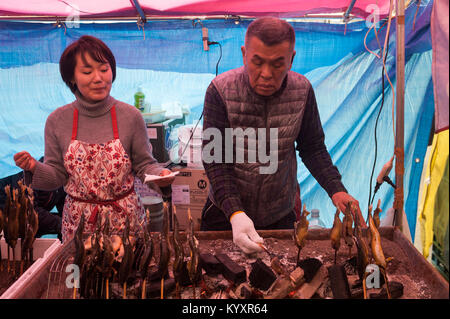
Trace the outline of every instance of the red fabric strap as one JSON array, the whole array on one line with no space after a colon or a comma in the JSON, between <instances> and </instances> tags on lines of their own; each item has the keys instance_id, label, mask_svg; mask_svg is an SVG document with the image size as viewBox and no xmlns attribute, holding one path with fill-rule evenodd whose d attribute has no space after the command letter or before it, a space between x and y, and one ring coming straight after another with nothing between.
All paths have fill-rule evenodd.
<instances>
[{"instance_id":1,"label":"red fabric strap","mask_svg":"<svg viewBox=\"0 0 450 319\"><path fill-rule=\"evenodd\" d=\"M109 200L90 200L77 197L68 194L73 200L86 203L95 204L97 204L96 205L90 216L88 220L89 223L94 224L96 223L98 215L98 210L99 206L102 206L111 205L117 213L123 210L123 208L116 202L119 200L124 198L134 192L134 187L132 187L126 192L113 199Z\"/></svg>"},{"instance_id":2,"label":"red fabric strap","mask_svg":"<svg viewBox=\"0 0 450 319\"><path fill-rule=\"evenodd\" d=\"M115 106L114 104L111 109L111 113L113 130L114 139L118 139L119 138L117 120ZM71 140L75 140L77 135L78 119L78 109L74 109L73 118L73 122L72 135Z\"/></svg>"},{"instance_id":3,"label":"red fabric strap","mask_svg":"<svg viewBox=\"0 0 450 319\"><path fill-rule=\"evenodd\" d=\"M119 139L118 128L117 124L117 120L115 106L114 104L111 109L112 124L113 128L114 139Z\"/></svg>"},{"instance_id":4,"label":"red fabric strap","mask_svg":"<svg viewBox=\"0 0 450 319\"><path fill-rule=\"evenodd\" d=\"M75 109L73 115L73 122L72 135L71 140L75 140L77 135L78 118L78 111L79 110Z\"/></svg>"}]
</instances>

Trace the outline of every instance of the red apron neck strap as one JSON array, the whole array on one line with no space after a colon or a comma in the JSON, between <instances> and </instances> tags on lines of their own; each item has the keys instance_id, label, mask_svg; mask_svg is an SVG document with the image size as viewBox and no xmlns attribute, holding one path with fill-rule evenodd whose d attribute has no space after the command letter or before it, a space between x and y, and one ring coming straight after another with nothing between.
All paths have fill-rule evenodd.
<instances>
[{"instance_id":1,"label":"red apron neck strap","mask_svg":"<svg viewBox=\"0 0 450 319\"><path fill-rule=\"evenodd\" d=\"M111 109L111 113L113 130L114 139L118 139L119 138L117 121L115 105L113 105ZM78 119L78 110L74 108L73 118L73 122L72 135L71 140L75 140L77 135Z\"/></svg>"},{"instance_id":2,"label":"red apron neck strap","mask_svg":"<svg viewBox=\"0 0 450 319\"><path fill-rule=\"evenodd\" d=\"M117 122L116 112L115 105L113 105L111 109L112 124L113 128L114 139L119 139L118 129Z\"/></svg>"},{"instance_id":3,"label":"red apron neck strap","mask_svg":"<svg viewBox=\"0 0 450 319\"><path fill-rule=\"evenodd\" d=\"M75 107L73 114L73 122L72 135L71 139L72 141L76 139L77 134L78 120L78 111Z\"/></svg>"}]
</instances>

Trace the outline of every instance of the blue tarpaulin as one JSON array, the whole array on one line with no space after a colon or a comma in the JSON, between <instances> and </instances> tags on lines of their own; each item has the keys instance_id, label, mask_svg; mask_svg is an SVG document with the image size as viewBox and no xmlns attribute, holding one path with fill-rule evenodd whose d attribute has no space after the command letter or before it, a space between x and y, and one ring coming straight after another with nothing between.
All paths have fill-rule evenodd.
<instances>
[{"instance_id":1,"label":"blue tarpaulin","mask_svg":"<svg viewBox=\"0 0 450 319\"><path fill-rule=\"evenodd\" d=\"M110 94L120 100L132 104L134 94L139 86L145 87L146 98L154 107L178 102L190 109L189 122L195 123L202 111L205 90L213 78L220 51L218 46L211 46L209 51L203 51L201 25L194 26L191 20L181 20L148 21L142 30L134 23L82 23L75 25L58 26L51 23L0 22L0 176L7 176L20 170L14 165L13 154L25 149L37 158L44 154L44 127L47 116L56 108L73 101L74 97L59 76L59 58L65 47L85 33L93 35L103 40L113 51L117 64L117 77ZM314 87L329 152L343 177L343 181L350 194L358 199L365 216L369 197L369 182L375 154L374 129L382 98L381 92L382 62L365 49L363 42L368 29L365 21L342 24L290 21L296 32L296 53L293 70L305 75ZM415 3L406 9L405 124L405 171L404 180L405 210L413 233L415 228L417 197L419 182L434 110L433 88L431 78L431 52L430 19L432 1L421 1L413 31L413 19L417 8ZM242 20L238 25L230 20L217 19L201 21L209 30L210 41L221 42L222 56L218 69L219 73L242 66L241 46L250 20ZM378 152L373 183L383 164L392 157L394 150L392 103L392 90L385 79L384 104L377 127ZM326 193L310 175L299 158L298 178L303 201L309 209L318 208L325 224L330 228L333 220L334 208ZM391 28L390 44L386 66L390 78L395 88L395 19ZM386 184L382 186L374 200L381 199L383 212L392 206L394 190ZM366 42L371 50L381 55L374 33L370 32ZM386 25L377 34L383 46Z\"/></svg>"}]
</instances>

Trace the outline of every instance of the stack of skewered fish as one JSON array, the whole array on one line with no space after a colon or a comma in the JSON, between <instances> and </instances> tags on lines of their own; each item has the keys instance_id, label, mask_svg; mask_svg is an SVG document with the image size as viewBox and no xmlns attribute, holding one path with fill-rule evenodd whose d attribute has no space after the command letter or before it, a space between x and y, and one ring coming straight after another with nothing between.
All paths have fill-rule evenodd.
<instances>
[{"instance_id":1,"label":"stack of skewered fish","mask_svg":"<svg viewBox=\"0 0 450 319\"><path fill-rule=\"evenodd\" d=\"M15 250L18 240L20 237L21 252L20 274L22 274L25 261L29 263L33 262L33 245L38 228L38 215L34 208L34 199L33 190L19 181L17 190L9 185L5 186L6 199L5 203L4 210L0 210L0 233L2 232L8 247L8 259L7 266L8 272L12 272L13 276L16 276L15 260L16 262ZM10 266L10 248L12 249L13 261L13 267ZM2 257L0 252L0 271L3 268Z\"/></svg>"},{"instance_id":2,"label":"stack of skewered fish","mask_svg":"<svg viewBox=\"0 0 450 319\"><path fill-rule=\"evenodd\" d=\"M194 283L201 274L198 257L199 253L198 242L194 235L192 225L188 237L191 258L186 262L183 245L180 238L177 219L175 214L175 227L171 238L169 235L169 221L167 204L164 203L163 229L159 234L159 255L155 257L154 250L154 241L157 237L152 238L150 231L150 215L147 209L145 219L140 223L135 219L131 220L127 219L123 227L112 234L108 210L102 212L102 217L98 218L96 228L92 234L85 233L85 216L81 217L74 239L75 248L74 263L80 268L80 275L79 296L83 298L102 299L117 298L117 292L114 296L110 293L113 285L122 289L122 298L127 298L127 285L135 287L133 296L137 297L139 293L142 299L147 297L146 285L148 279L157 279L161 281L161 299L165 297L164 288L164 283L169 273L169 266L171 258L171 248L174 248L173 275L177 285L177 297L179 297L179 290L183 269L187 269L190 278ZM129 234L133 224L138 231L133 234ZM77 298L77 288L73 289L73 298ZM138 280L140 284L140 292L136 290ZM150 269L157 267L156 271L150 274Z\"/></svg>"},{"instance_id":3,"label":"stack of skewered fish","mask_svg":"<svg viewBox=\"0 0 450 319\"><path fill-rule=\"evenodd\" d=\"M365 299L367 299L366 283L366 279L369 274L366 267L373 262L378 266L386 284L387 298L391 298L386 272L386 266L390 258L385 258L381 244L381 238L378 229L380 224L379 213L381 212L379 199L377 207L374 212L374 216L372 216L372 204L368 210L368 214L369 228L367 234L367 238L364 236L361 228L358 214L355 214L353 222L352 212L356 212L356 208L354 203L349 203L345 209L343 222L341 222L339 216L340 212L338 209L336 212L332 229L331 228L330 238L332 246L335 251L335 258L334 263L336 264L337 251L339 250L341 238L343 236L349 249L349 256L354 242L357 248L356 261L356 269L363 287L363 294ZM354 221L354 228L352 233L352 225Z\"/></svg>"}]
</instances>

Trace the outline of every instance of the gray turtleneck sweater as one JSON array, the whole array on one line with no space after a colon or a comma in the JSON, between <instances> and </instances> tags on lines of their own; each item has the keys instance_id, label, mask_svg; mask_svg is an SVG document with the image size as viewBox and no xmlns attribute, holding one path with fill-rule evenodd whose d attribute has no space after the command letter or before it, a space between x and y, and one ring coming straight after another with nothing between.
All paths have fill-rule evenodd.
<instances>
[{"instance_id":1,"label":"gray turtleneck sweater","mask_svg":"<svg viewBox=\"0 0 450 319\"><path fill-rule=\"evenodd\" d=\"M65 185L68 180L68 175L64 167L64 156L71 141L74 109L78 109L78 127L76 139L83 142L97 144L111 141L114 137L110 109L115 104L118 126L119 138L132 163L133 173L143 181L146 174L158 175L164 168L153 158L145 123L141 114L135 107L117 100L110 96L104 100L94 104L89 103L77 94L74 102L58 108L48 116L45 127L45 163L37 162L32 181L32 187L41 190L53 190Z\"/></svg>"}]
</instances>

